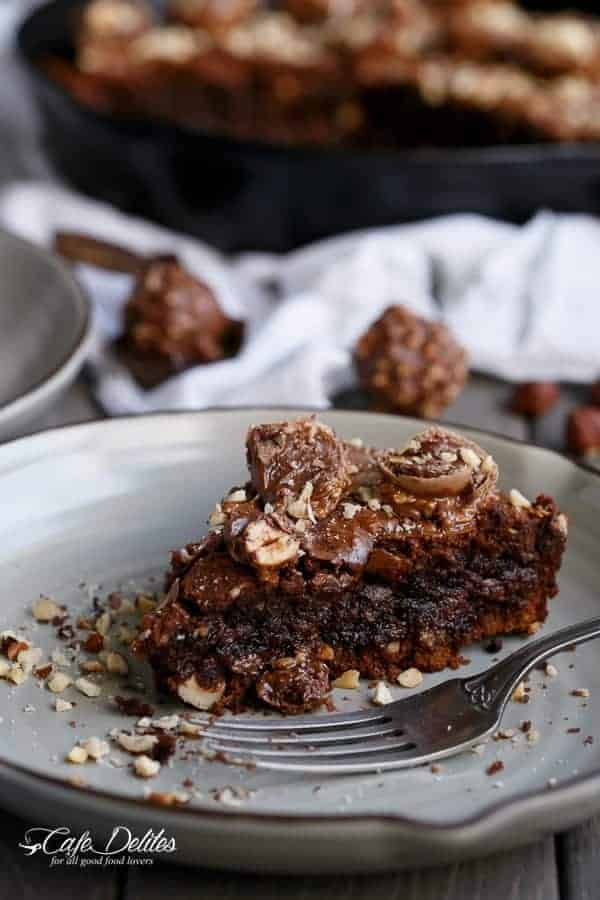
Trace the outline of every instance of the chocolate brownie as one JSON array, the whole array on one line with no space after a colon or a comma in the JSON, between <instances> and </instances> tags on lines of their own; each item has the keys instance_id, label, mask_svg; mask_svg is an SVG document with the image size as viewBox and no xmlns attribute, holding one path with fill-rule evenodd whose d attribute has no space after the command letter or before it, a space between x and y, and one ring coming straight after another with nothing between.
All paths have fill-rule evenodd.
<instances>
[{"instance_id":1,"label":"chocolate brownie","mask_svg":"<svg viewBox=\"0 0 600 900\"><path fill-rule=\"evenodd\" d=\"M497 464L480 446L440 427L428 429L399 450L375 450L340 441L328 427L310 419L254 427L247 436L251 479L244 487L236 487L214 508L207 537L173 554L165 601L144 619L134 650L152 664L159 687L200 708L219 712L260 703L287 713L313 709L326 700L332 680L348 669L358 669L363 677L393 679L410 665L428 672L459 665L461 649L470 642L499 634L522 633L537 627L546 617L548 599L557 593L556 576L566 542L567 522L550 497L540 496L532 503L515 490L506 495L497 490ZM332 488L324 491L330 471Z\"/></svg>"}]
</instances>

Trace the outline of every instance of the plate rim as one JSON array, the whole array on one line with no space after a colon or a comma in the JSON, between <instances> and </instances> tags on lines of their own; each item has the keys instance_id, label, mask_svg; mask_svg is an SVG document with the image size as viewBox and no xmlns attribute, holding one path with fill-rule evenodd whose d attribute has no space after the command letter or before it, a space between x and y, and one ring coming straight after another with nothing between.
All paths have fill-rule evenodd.
<instances>
[{"instance_id":1,"label":"plate rim","mask_svg":"<svg viewBox=\"0 0 600 900\"><path fill-rule=\"evenodd\" d=\"M11 242L23 248L25 252L38 257L57 273L65 288L64 294L69 300L80 321L77 333L71 345L58 363L30 387L7 402L0 405L0 426L20 416L28 407L34 405L45 393L51 393L75 374L85 358L92 335L92 321L91 304L88 294L81 283L66 264L50 250L33 242L6 228L0 226L0 242L4 241Z\"/></svg>"},{"instance_id":2,"label":"plate rim","mask_svg":"<svg viewBox=\"0 0 600 900\"><path fill-rule=\"evenodd\" d=\"M597 797L593 810L600 811L600 764L588 773L573 776L551 789L546 786L530 790L492 804L483 811L443 823L413 818L403 814L383 813L295 814L186 807L160 807L166 825L169 819L176 821L228 820L251 826L285 826L390 825L416 837L433 837L449 846L460 847L474 836L492 835L516 822L525 822L535 827L542 813L549 823L542 830L552 832L551 816L575 805L580 799ZM56 448L62 450L60 436L100 430L109 426L124 427L137 421L181 417L201 418L215 414L228 418L240 413L304 414L321 413L338 418L353 416L411 423L423 427L423 420L402 416L358 410L317 409L304 406L265 406L212 407L200 410L181 410L119 415L114 417L64 426L53 426L31 435L10 440L0 446L0 480L3 474L2 459L6 451L13 451L23 444L43 443L45 439L56 437L59 441ZM141 797L122 796L107 790L86 785L76 786L57 776L34 771L0 756L0 775L23 777L31 783L44 785L78 798L92 796L112 804L124 804L133 811L148 808L148 799ZM443 421L440 425L490 437L523 450L541 451L583 471L594 480L600 480L600 471L556 449L493 431ZM582 819L592 814L582 803ZM30 460L25 457L20 462L26 466Z\"/></svg>"}]
</instances>

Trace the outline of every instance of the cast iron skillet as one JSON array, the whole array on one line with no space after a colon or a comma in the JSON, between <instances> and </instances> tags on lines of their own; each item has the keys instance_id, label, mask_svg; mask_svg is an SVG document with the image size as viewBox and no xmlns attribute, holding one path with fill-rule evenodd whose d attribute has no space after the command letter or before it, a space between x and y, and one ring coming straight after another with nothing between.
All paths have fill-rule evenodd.
<instances>
[{"instance_id":1,"label":"cast iron skillet","mask_svg":"<svg viewBox=\"0 0 600 900\"><path fill-rule=\"evenodd\" d=\"M242 142L168 124L126 122L92 112L51 81L36 64L40 57L51 53L68 54L74 10L83 0L55 0L31 13L18 32L18 47L29 72L42 120L44 140L49 156L61 174L78 189L135 214L151 218L171 228L199 236L224 250L253 249L283 251L316 239L346 231L460 211L471 211L521 222L539 208L596 213L600 211L600 145L533 145L462 149L376 151L288 148Z\"/></svg>"}]
</instances>

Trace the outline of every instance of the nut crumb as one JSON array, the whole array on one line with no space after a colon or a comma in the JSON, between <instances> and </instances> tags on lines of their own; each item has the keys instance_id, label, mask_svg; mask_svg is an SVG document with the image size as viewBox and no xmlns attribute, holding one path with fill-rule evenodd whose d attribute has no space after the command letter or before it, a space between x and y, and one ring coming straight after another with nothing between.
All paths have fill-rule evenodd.
<instances>
[{"instance_id":1,"label":"nut crumb","mask_svg":"<svg viewBox=\"0 0 600 900\"><path fill-rule=\"evenodd\" d=\"M90 758L96 761L107 755L110 751L108 743L93 735L92 737L80 742L80 746L84 749Z\"/></svg>"},{"instance_id":2,"label":"nut crumb","mask_svg":"<svg viewBox=\"0 0 600 900\"><path fill-rule=\"evenodd\" d=\"M414 667L412 667L400 673L397 678L397 682L403 687L408 688L413 688L419 686L423 680L423 676L420 670Z\"/></svg>"},{"instance_id":3,"label":"nut crumb","mask_svg":"<svg viewBox=\"0 0 600 900\"><path fill-rule=\"evenodd\" d=\"M53 674L51 678L46 682L49 690L54 693L60 693L66 689L72 682L72 680L65 672L58 671Z\"/></svg>"},{"instance_id":4,"label":"nut crumb","mask_svg":"<svg viewBox=\"0 0 600 900\"><path fill-rule=\"evenodd\" d=\"M54 707L56 712L64 712L69 710L73 708L73 704L71 702L58 697L57 697L55 701L55 705Z\"/></svg>"},{"instance_id":5,"label":"nut crumb","mask_svg":"<svg viewBox=\"0 0 600 900\"><path fill-rule=\"evenodd\" d=\"M393 702L393 696L384 681L378 681L375 686L374 692L371 699L373 704L382 706Z\"/></svg>"},{"instance_id":6,"label":"nut crumb","mask_svg":"<svg viewBox=\"0 0 600 900\"><path fill-rule=\"evenodd\" d=\"M360 682L360 674L358 670L351 669L344 672L336 679L332 683L333 688L349 689L353 690L359 688Z\"/></svg>"},{"instance_id":7,"label":"nut crumb","mask_svg":"<svg viewBox=\"0 0 600 900\"><path fill-rule=\"evenodd\" d=\"M531 502L518 490L513 488L509 492L509 500L512 505L516 508L520 508L525 509L531 507Z\"/></svg>"},{"instance_id":8,"label":"nut crumb","mask_svg":"<svg viewBox=\"0 0 600 900\"><path fill-rule=\"evenodd\" d=\"M79 677L74 683L75 687L83 694L88 697L99 697L103 689L99 685L84 677Z\"/></svg>"},{"instance_id":9,"label":"nut crumb","mask_svg":"<svg viewBox=\"0 0 600 900\"><path fill-rule=\"evenodd\" d=\"M69 752L66 757L67 761L73 764L84 764L88 758L88 754L86 750L83 746L77 745L72 748Z\"/></svg>"},{"instance_id":10,"label":"nut crumb","mask_svg":"<svg viewBox=\"0 0 600 900\"><path fill-rule=\"evenodd\" d=\"M42 597L34 603L32 607L32 613L37 622L47 623L52 621L53 619L62 617L64 615L62 608L57 605L53 600L47 597Z\"/></svg>"},{"instance_id":11,"label":"nut crumb","mask_svg":"<svg viewBox=\"0 0 600 900\"><path fill-rule=\"evenodd\" d=\"M139 755L134 762L134 768L135 772L139 777L148 778L155 777L160 770L161 766L159 762L145 755Z\"/></svg>"}]
</instances>

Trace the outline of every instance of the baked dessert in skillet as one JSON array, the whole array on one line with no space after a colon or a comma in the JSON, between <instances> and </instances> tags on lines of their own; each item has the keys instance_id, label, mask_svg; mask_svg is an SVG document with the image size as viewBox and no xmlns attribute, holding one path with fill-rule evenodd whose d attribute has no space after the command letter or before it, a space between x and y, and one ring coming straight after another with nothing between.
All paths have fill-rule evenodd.
<instances>
[{"instance_id":1,"label":"baked dessert in skillet","mask_svg":"<svg viewBox=\"0 0 600 900\"><path fill-rule=\"evenodd\" d=\"M209 534L173 553L164 602L144 618L134 651L152 664L159 687L196 707L217 712L259 703L288 714L314 709L327 700L333 679L352 669L363 677L395 679L408 666L433 671L459 666L462 648L473 641L500 634L533 633L546 618L548 600L557 593L556 578L566 541L567 520L550 497L541 495L531 502L515 490L499 492L497 463L476 443L438 427L428 428L398 450L377 450L340 440L329 427L311 418L258 425L247 433L248 483L233 488L211 513Z\"/></svg>"},{"instance_id":2,"label":"baked dessert in skillet","mask_svg":"<svg viewBox=\"0 0 600 900\"><path fill-rule=\"evenodd\" d=\"M171 0L165 17L159 19L152 5L141 0L89 0L74 28L74 60L57 56L40 61L50 75L85 104L117 116L168 120L244 139L286 143L373 146L457 146L539 141L592 141L600 139L600 26L598 18L571 13L549 14L528 11L512 0L224 0Z\"/></svg>"}]
</instances>

